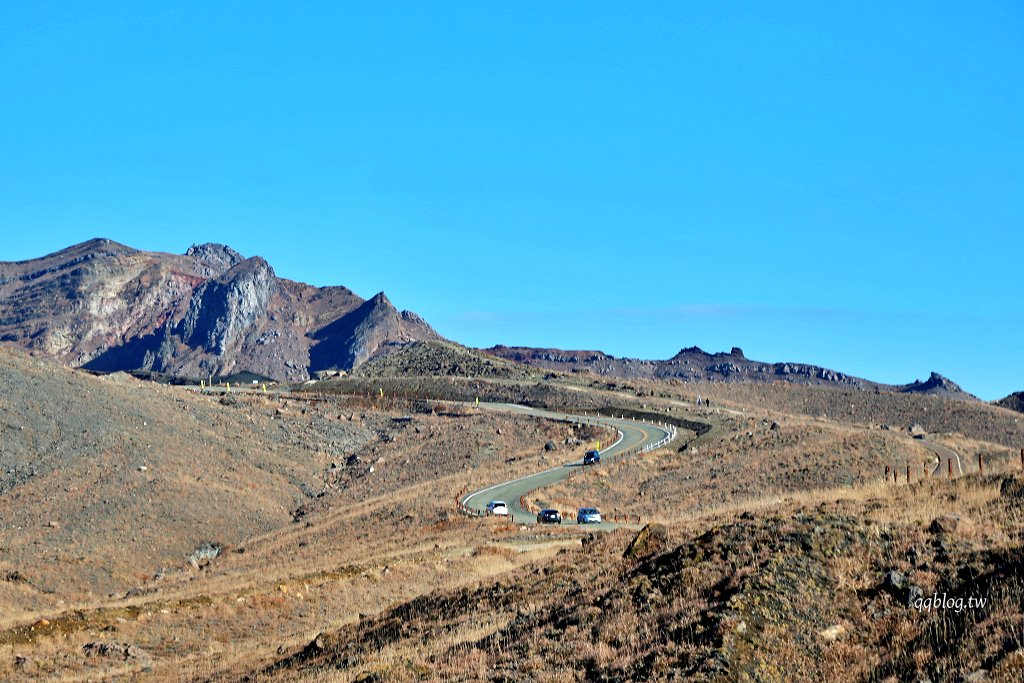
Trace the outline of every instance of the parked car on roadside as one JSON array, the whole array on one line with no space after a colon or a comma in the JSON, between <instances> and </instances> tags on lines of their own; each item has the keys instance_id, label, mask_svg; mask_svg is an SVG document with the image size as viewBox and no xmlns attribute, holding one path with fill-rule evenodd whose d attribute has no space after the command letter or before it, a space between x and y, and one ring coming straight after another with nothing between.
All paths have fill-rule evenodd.
<instances>
[{"instance_id":1,"label":"parked car on roadside","mask_svg":"<svg viewBox=\"0 0 1024 683\"><path fill-rule=\"evenodd\" d=\"M562 520L562 517L559 511L554 509L542 509L537 515L537 522L540 524L561 524Z\"/></svg>"},{"instance_id":2,"label":"parked car on roadside","mask_svg":"<svg viewBox=\"0 0 1024 683\"><path fill-rule=\"evenodd\" d=\"M498 500L492 500L487 505L487 515L498 515L507 516L509 512L506 502Z\"/></svg>"},{"instance_id":3,"label":"parked car on roadside","mask_svg":"<svg viewBox=\"0 0 1024 683\"><path fill-rule=\"evenodd\" d=\"M596 508L592 507L583 507L578 510L577 519L577 523L580 524L601 523L602 519L600 511Z\"/></svg>"},{"instance_id":4,"label":"parked car on roadside","mask_svg":"<svg viewBox=\"0 0 1024 683\"><path fill-rule=\"evenodd\" d=\"M584 454L583 464L588 465L599 464L601 460L600 452L597 450L589 450Z\"/></svg>"}]
</instances>

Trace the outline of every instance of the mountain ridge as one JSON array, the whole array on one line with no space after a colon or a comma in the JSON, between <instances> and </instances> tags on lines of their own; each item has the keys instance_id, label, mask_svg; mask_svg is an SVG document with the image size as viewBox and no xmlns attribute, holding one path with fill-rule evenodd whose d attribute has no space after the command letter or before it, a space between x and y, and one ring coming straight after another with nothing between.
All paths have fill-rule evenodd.
<instances>
[{"instance_id":1,"label":"mountain ridge","mask_svg":"<svg viewBox=\"0 0 1024 683\"><path fill-rule=\"evenodd\" d=\"M351 371L381 354L388 354L411 343L443 339L422 317L410 311L399 311L382 291L366 300L342 285L318 287L278 277L270 263L260 256L245 257L227 245L212 243L193 244L182 254L144 251L104 238L94 238L36 259L0 263L0 342L13 344L73 366L101 372L132 371L196 379L245 373L287 381L301 381L323 371ZM675 379L680 381L783 382L938 395L959 399L977 400L955 383L938 374L903 385L889 385L805 363L748 360L740 346L714 353L690 345L664 361L617 357L597 350L569 350L498 345L482 351L496 357L548 370L583 372L626 378Z\"/></svg>"},{"instance_id":2,"label":"mountain ridge","mask_svg":"<svg viewBox=\"0 0 1024 683\"><path fill-rule=\"evenodd\" d=\"M669 359L657 360L617 357L598 350L573 350L498 345L481 350L494 356L549 370L565 372L585 372L628 379L674 379L682 381L741 382L767 382L782 381L801 384L845 387L855 389L930 394L968 400L978 399L935 371L926 381L917 380L905 385L891 385L849 375L842 372L810 364L791 362L765 362L748 359L741 348L735 346L728 352L708 352L696 346L684 348Z\"/></svg>"},{"instance_id":3,"label":"mountain ridge","mask_svg":"<svg viewBox=\"0 0 1024 683\"><path fill-rule=\"evenodd\" d=\"M1024 413L1024 391L1018 391L994 402L995 405L1019 412Z\"/></svg>"},{"instance_id":4,"label":"mountain ridge","mask_svg":"<svg viewBox=\"0 0 1024 683\"><path fill-rule=\"evenodd\" d=\"M344 286L318 287L278 277L269 263L260 256L244 257L229 246L211 243L194 244L183 254L142 251L104 238L95 238L36 259L0 263L0 340L73 366L100 371L148 371L193 378L247 372L288 381L306 380L314 369L350 370L380 353L387 353L412 341L442 338L418 314L399 311L382 293L366 301ZM322 345L327 328L349 332L348 336L333 335L327 347ZM362 327L346 317L357 313Z\"/></svg>"}]
</instances>

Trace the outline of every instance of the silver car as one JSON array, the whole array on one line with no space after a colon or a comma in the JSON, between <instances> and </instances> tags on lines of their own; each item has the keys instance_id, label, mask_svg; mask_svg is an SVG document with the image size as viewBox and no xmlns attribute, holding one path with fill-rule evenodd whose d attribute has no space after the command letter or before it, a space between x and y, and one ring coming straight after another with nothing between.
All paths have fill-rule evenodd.
<instances>
[{"instance_id":1,"label":"silver car","mask_svg":"<svg viewBox=\"0 0 1024 683\"><path fill-rule=\"evenodd\" d=\"M600 511L596 508L592 507L585 507L578 510L577 519L577 523L580 524L601 523L602 519Z\"/></svg>"}]
</instances>

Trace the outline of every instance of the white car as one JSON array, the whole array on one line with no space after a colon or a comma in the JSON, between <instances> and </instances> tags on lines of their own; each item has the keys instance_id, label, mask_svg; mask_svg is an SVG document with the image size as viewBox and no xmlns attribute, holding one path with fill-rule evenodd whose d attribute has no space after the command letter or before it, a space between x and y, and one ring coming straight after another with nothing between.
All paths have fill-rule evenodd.
<instances>
[{"instance_id":1,"label":"white car","mask_svg":"<svg viewBox=\"0 0 1024 683\"><path fill-rule=\"evenodd\" d=\"M492 500L487 505L487 515L498 515L507 516L509 512L507 505L504 501Z\"/></svg>"}]
</instances>

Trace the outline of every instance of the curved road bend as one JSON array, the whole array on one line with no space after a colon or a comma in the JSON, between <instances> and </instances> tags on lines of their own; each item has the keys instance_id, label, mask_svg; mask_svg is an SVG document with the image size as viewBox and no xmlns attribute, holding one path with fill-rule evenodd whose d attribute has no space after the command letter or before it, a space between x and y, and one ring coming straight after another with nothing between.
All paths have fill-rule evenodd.
<instances>
[{"instance_id":1,"label":"curved road bend","mask_svg":"<svg viewBox=\"0 0 1024 683\"><path fill-rule=\"evenodd\" d=\"M918 442L925 448L931 451L938 457L938 461L932 472L932 477L939 477L946 476L948 471L952 470L957 476L963 476L963 471L960 457L958 453L949 448L926 439L919 439Z\"/></svg>"},{"instance_id":2,"label":"curved road bend","mask_svg":"<svg viewBox=\"0 0 1024 683\"><path fill-rule=\"evenodd\" d=\"M511 404L481 403L480 408L516 413L557 420L570 420L602 425L617 430L621 436L614 444L601 450L602 460L627 451L655 443L670 434L669 428L628 420L594 416L583 416L549 411ZM572 472L582 467L582 459L469 493L460 500L471 510L483 512L491 499L507 501L512 520L517 523L535 522L536 516L520 506L519 498L535 490L567 479ZM576 521L565 519L563 523Z\"/></svg>"}]
</instances>

